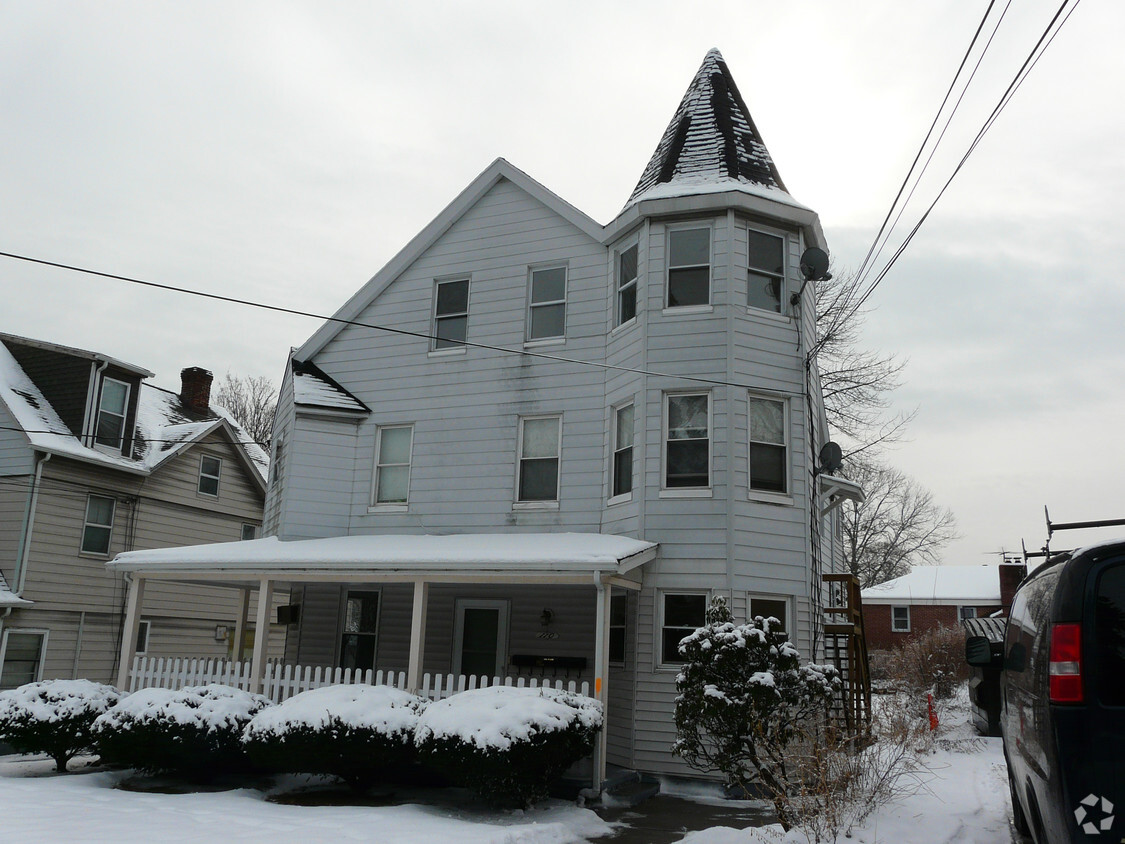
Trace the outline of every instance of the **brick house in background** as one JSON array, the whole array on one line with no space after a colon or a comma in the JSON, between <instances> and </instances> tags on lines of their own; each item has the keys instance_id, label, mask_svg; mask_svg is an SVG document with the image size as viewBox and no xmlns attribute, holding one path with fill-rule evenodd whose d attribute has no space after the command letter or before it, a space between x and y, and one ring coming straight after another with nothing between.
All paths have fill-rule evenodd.
<instances>
[{"instance_id":1,"label":"brick house in background","mask_svg":"<svg viewBox=\"0 0 1125 844\"><path fill-rule=\"evenodd\" d=\"M966 618L985 617L998 613L1006 615L1010 608L1015 589L1026 574L1026 567L1021 564L963 566L926 566L914 568L908 575L862 590L866 639L871 650L883 650L897 647L925 632L941 626L956 627Z\"/></svg>"}]
</instances>

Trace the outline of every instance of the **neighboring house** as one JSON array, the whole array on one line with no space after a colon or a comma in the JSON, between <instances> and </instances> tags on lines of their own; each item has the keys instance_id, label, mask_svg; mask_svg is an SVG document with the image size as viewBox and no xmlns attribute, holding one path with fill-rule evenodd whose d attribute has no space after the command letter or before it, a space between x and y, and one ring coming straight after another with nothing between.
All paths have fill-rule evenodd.
<instances>
[{"instance_id":1,"label":"neighboring house","mask_svg":"<svg viewBox=\"0 0 1125 844\"><path fill-rule=\"evenodd\" d=\"M266 520L268 538L253 543L124 555L112 564L138 577L205 576L292 588L287 663L401 670L416 689L424 672L586 681L609 708L605 762L647 771L689 773L671 749L679 640L702 623L710 596L725 595L737 617L777 616L806 655L821 649L822 574L842 569L834 504L862 494L855 485L819 473L817 458L828 437L813 346L815 282L803 279L799 261L808 246L825 246L817 215L790 197L719 53L708 54L624 210L602 226L502 159L495 161L292 356L280 392Z\"/></svg>"},{"instance_id":2,"label":"neighboring house","mask_svg":"<svg viewBox=\"0 0 1125 844\"><path fill-rule=\"evenodd\" d=\"M112 683L116 678L127 584L121 573L107 571L105 565L118 551L255 538L260 530L265 492L266 455L224 410L209 404L211 373L195 367L182 371L183 392L177 394L146 384L152 372L101 354L0 333L0 689L43 678L83 678ZM237 610L230 592L177 585L153 586L136 645L150 655L226 656Z\"/></svg>"},{"instance_id":3,"label":"neighboring house","mask_svg":"<svg viewBox=\"0 0 1125 844\"><path fill-rule=\"evenodd\" d=\"M959 628L962 620L999 614L1006 615L1016 588L1026 574L1026 566L1006 563L1001 565L917 566L909 574L862 590L866 637L870 650L892 649L938 626Z\"/></svg>"}]
</instances>

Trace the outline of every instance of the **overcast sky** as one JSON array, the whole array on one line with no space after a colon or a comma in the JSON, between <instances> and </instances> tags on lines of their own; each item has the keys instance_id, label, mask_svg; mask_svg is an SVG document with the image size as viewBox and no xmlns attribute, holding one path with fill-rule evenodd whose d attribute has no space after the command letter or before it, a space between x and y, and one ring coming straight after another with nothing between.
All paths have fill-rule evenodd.
<instances>
[{"instance_id":1,"label":"overcast sky","mask_svg":"<svg viewBox=\"0 0 1125 844\"><path fill-rule=\"evenodd\" d=\"M502 156L603 224L621 209L708 48L720 48L792 195L820 213L837 270L859 267L985 9L986 2L603 2L532 3L63 2L0 0L0 250L330 315L496 157ZM865 342L909 361L897 408L918 411L907 441L888 456L955 512L963 537L948 548L945 563L995 562L994 552L1044 543L1043 505L1056 521L1123 518L1125 359L1121 349L1125 288L1119 280L1125 201L1125 81L1120 36L1125 30L1125 2L1085 0L1078 8L872 299ZM280 378L288 348L302 343L320 323L0 259L0 330L101 351L154 370L157 384L175 388L184 365ZM1056 10L1058 1L1016 0L899 228L907 231L943 182ZM1109 530L1055 535L1054 548L1113 535Z\"/></svg>"}]
</instances>

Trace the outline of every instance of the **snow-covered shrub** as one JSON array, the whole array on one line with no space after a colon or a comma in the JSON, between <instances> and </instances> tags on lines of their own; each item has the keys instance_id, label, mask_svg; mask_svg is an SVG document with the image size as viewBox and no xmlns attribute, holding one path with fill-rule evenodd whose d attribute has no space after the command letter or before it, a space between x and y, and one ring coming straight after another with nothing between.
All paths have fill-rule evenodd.
<instances>
[{"instance_id":1,"label":"snow-covered shrub","mask_svg":"<svg viewBox=\"0 0 1125 844\"><path fill-rule=\"evenodd\" d=\"M0 738L20 753L45 753L55 760L58 772L65 772L67 763L73 756L93 748L91 726L97 718L118 702L120 695L116 688L86 680L49 680L27 684L16 689L0 693Z\"/></svg>"},{"instance_id":2,"label":"snow-covered shrub","mask_svg":"<svg viewBox=\"0 0 1125 844\"><path fill-rule=\"evenodd\" d=\"M888 661L888 676L898 690L914 693L924 706L926 693L933 693L936 699L945 699L952 697L962 682L969 678L970 669L964 657L965 639L964 630L960 627L940 626L924 632L891 652Z\"/></svg>"},{"instance_id":3,"label":"snow-covered shrub","mask_svg":"<svg viewBox=\"0 0 1125 844\"><path fill-rule=\"evenodd\" d=\"M548 795L548 785L574 763L590 753L603 720L602 704L591 698L558 690L496 686L463 692L430 705L420 719L414 736L422 761L456 783L467 787L496 808L523 808Z\"/></svg>"},{"instance_id":4,"label":"snow-covered shrub","mask_svg":"<svg viewBox=\"0 0 1125 844\"><path fill-rule=\"evenodd\" d=\"M106 761L150 772L166 772L197 781L206 781L214 777L248 769L248 761L241 740L242 732L253 716L272 704L267 698L218 684L187 688L176 691L152 688L140 690L123 699L94 722L93 731L99 752Z\"/></svg>"},{"instance_id":5,"label":"snow-covered shrub","mask_svg":"<svg viewBox=\"0 0 1125 844\"><path fill-rule=\"evenodd\" d=\"M413 739L420 713L425 709L426 701L407 692L390 687L355 684L322 687L299 694L254 716L244 731L242 739L252 762L258 767L271 772L326 774L340 777L357 790L361 790L417 759Z\"/></svg>"},{"instance_id":6,"label":"snow-covered shrub","mask_svg":"<svg viewBox=\"0 0 1125 844\"><path fill-rule=\"evenodd\" d=\"M800 654L775 619L757 617L749 624L735 625L724 599L716 596L707 611L706 624L679 642L679 651L686 661L677 677L677 696L674 714L678 737L672 751L697 770L721 772L730 786L744 791L765 787L784 827L789 825L784 797L790 786L791 773L787 753L790 744L799 737L803 728L820 724L840 681L835 667L800 663Z\"/></svg>"}]
</instances>

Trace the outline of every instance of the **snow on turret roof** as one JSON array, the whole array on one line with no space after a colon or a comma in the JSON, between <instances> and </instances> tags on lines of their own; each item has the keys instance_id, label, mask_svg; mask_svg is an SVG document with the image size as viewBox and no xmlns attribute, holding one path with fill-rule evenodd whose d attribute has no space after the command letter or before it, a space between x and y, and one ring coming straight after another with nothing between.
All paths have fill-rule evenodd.
<instances>
[{"instance_id":1,"label":"snow on turret roof","mask_svg":"<svg viewBox=\"0 0 1125 844\"><path fill-rule=\"evenodd\" d=\"M930 603L944 601L957 601L965 603L1000 604L1000 585L998 565L961 565L957 566L918 566L906 575L862 590L862 601L872 603L885 603L892 600L908 603Z\"/></svg>"},{"instance_id":2,"label":"snow on turret roof","mask_svg":"<svg viewBox=\"0 0 1125 844\"><path fill-rule=\"evenodd\" d=\"M790 204L794 204L720 52L714 48L706 55L625 207L644 199L711 191L747 189ZM718 183L722 188L703 188Z\"/></svg>"}]
</instances>

